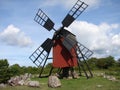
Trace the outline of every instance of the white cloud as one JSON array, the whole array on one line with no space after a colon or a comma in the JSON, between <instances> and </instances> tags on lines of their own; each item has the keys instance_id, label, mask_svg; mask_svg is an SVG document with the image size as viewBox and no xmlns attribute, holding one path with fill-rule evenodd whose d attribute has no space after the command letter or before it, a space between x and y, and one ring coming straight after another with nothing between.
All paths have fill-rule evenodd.
<instances>
[{"instance_id":1,"label":"white cloud","mask_svg":"<svg viewBox=\"0 0 120 90\"><path fill-rule=\"evenodd\" d=\"M119 27L120 25L118 24L113 24L101 23L100 25L96 25L91 23L89 23L85 21L75 21L70 27L71 32L73 32L77 37L78 41L82 43L89 48L94 51L94 56L100 57L109 56L107 55L112 55L116 57L117 57L118 54L119 56L120 50L120 33L116 34L114 32L115 29L119 29L120 27Z\"/></svg>"},{"instance_id":2,"label":"white cloud","mask_svg":"<svg viewBox=\"0 0 120 90\"><path fill-rule=\"evenodd\" d=\"M120 48L120 33L115 35L112 37L112 44L115 46L119 46Z\"/></svg>"},{"instance_id":3,"label":"white cloud","mask_svg":"<svg viewBox=\"0 0 120 90\"><path fill-rule=\"evenodd\" d=\"M28 46L32 44L32 40L27 36L26 36L24 32L20 31L21 30L13 25L9 25L5 30L4 28L4 31L0 33L0 40L8 45L10 45L14 46L12 45L17 46L24 47Z\"/></svg>"},{"instance_id":4,"label":"white cloud","mask_svg":"<svg viewBox=\"0 0 120 90\"><path fill-rule=\"evenodd\" d=\"M66 8L70 8L78 1L76 0L45 0L42 2L42 6L46 6L44 7L50 6L61 5L65 7ZM89 5L91 7L98 7L100 3L100 0L80 0L82 1Z\"/></svg>"}]
</instances>

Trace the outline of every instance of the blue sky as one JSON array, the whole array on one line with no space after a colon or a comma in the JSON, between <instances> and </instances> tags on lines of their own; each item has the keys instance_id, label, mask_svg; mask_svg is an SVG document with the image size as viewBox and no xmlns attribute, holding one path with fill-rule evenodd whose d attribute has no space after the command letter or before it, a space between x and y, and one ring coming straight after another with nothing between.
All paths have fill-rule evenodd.
<instances>
[{"instance_id":1,"label":"blue sky","mask_svg":"<svg viewBox=\"0 0 120 90\"><path fill-rule=\"evenodd\" d=\"M39 25L33 20L36 13L39 8L40 8L52 19L55 24L55 28L57 29L61 26L61 22L64 18L68 12L70 10L77 0L0 0L0 59L8 59L10 65L17 63L21 65L22 66L34 66L34 65L29 59L29 57L34 50L41 44L42 44L45 39L52 36L54 32L53 30L49 32ZM120 6L120 0L81 0L83 1L89 5L89 6L77 19L68 29L73 33L76 34L78 41L80 42L92 50L94 53L93 57L105 57L111 55L115 57L116 59L120 58Z\"/></svg>"}]
</instances>

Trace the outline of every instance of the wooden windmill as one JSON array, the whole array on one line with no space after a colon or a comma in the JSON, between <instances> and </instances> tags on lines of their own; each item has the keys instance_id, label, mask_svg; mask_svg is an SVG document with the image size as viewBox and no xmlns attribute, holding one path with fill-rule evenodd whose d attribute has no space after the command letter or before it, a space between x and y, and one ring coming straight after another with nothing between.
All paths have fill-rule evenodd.
<instances>
[{"instance_id":1,"label":"wooden windmill","mask_svg":"<svg viewBox=\"0 0 120 90\"><path fill-rule=\"evenodd\" d=\"M53 69L53 68L57 68L61 70L60 71L62 70L62 77L67 77L69 69L74 67L77 66L78 66L80 71L80 68L83 69L83 70L87 78L91 77L93 76L90 69L88 63L87 65L86 59L88 59L93 53L93 52L77 41L76 36L74 34L64 28L70 26L75 19L89 6L83 2L79 0L78 0L66 16L63 20L62 23L62 27L60 27L57 31L54 27L54 24L52 20L40 9L38 11L34 19L35 21L49 31L54 30L55 32L52 38L48 38L34 51L30 57L29 57L32 62L39 67L40 67L40 72L39 77L42 77L42 73L46 64L46 63L48 59L52 59L52 66L49 75L50 75ZM49 55L52 48L53 56L54 57L50 58ZM85 64L88 70L88 71L87 73L84 67L84 66ZM88 72L91 73L88 76ZM82 64L84 63L84 65Z\"/></svg>"}]
</instances>

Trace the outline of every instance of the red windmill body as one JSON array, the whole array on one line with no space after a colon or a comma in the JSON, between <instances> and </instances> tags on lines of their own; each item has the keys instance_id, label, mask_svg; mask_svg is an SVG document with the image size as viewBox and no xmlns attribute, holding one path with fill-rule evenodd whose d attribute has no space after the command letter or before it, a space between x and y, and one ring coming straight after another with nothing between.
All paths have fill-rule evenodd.
<instances>
[{"instance_id":1,"label":"red windmill body","mask_svg":"<svg viewBox=\"0 0 120 90\"><path fill-rule=\"evenodd\" d=\"M55 40L55 43L53 47L53 67L59 68L72 67L77 66L78 65L77 60L78 62L77 55L77 54L73 46L72 50L71 48L71 52L68 51L62 43L62 39L64 38L59 39Z\"/></svg>"}]
</instances>

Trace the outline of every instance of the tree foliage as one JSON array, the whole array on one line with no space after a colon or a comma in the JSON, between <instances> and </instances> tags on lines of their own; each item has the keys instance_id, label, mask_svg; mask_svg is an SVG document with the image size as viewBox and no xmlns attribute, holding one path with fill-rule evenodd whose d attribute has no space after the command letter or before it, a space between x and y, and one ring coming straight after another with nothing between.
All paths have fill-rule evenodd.
<instances>
[{"instance_id":1,"label":"tree foliage","mask_svg":"<svg viewBox=\"0 0 120 90\"><path fill-rule=\"evenodd\" d=\"M111 56L109 56L109 57L97 59L96 66L101 69L109 69L107 68L111 67L115 65L115 61L113 57Z\"/></svg>"},{"instance_id":2,"label":"tree foliage","mask_svg":"<svg viewBox=\"0 0 120 90\"><path fill-rule=\"evenodd\" d=\"M117 62L117 66L120 67L120 57Z\"/></svg>"},{"instance_id":3,"label":"tree foliage","mask_svg":"<svg viewBox=\"0 0 120 90\"><path fill-rule=\"evenodd\" d=\"M21 67L17 64L13 64L15 65L10 66L10 69L12 76L20 75L21 73Z\"/></svg>"},{"instance_id":4,"label":"tree foliage","mask_svg":"<svg viewBox=\"0 0 120 90\"><path fill-rule=\"evenodd\" d=\"M91 58L87 60L87 62L89 65L91 69L96 69L97 58Z\"/></svg>"},{"instance_id":5,"label":"tree foliage","mask_svg":"<svg viewBox=\"0 0 120 90\"><path fill-rule=\"evenodd\" d=\"M7 59L4 59L0 60L0 83L6 83L7 81L8 79L9 81L10 76L9 65Z\"/></svg>"}]
</instances>

